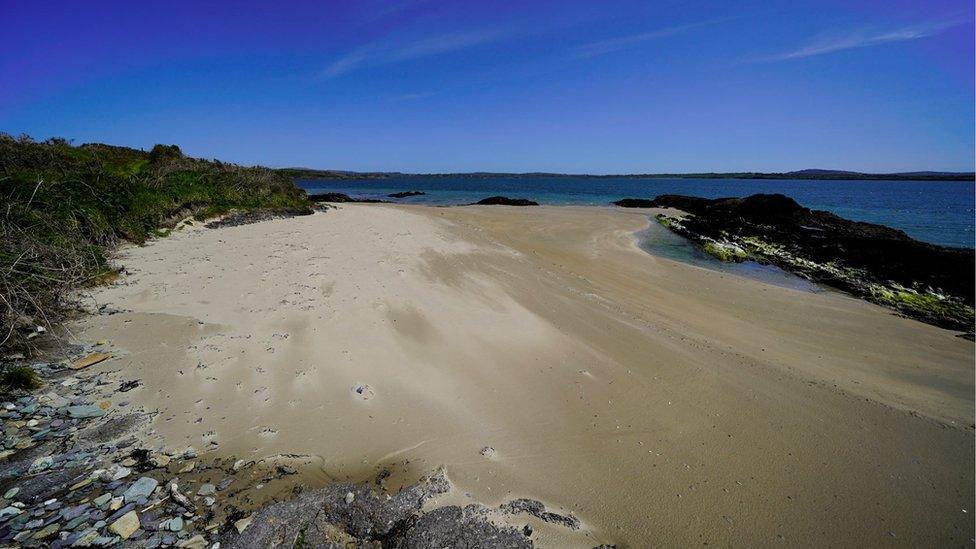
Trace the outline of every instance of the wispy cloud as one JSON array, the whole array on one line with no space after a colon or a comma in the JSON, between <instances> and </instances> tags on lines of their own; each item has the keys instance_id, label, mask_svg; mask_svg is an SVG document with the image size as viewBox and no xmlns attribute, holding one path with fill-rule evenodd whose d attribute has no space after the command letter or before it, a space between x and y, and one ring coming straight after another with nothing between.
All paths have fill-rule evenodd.
<instances>
[{"instance_id":1,"label":"wispy cloud","mask_svg":"<svg viewBox=\"0 0 976 549\"><path fill-rule=\"evenodd\" d=\"M827 54L851 49L868 47L890 43L915 40L935 35L946 29L970 21L955 20L882 31L874 30L824 37L808 45L795 50L779 54L757 58L754 62L778 62Z\"/></svg>"},{"instance_id":2,"label":"wispy cloud","mask_svg":"<svg viewBox=\"0 0 976 549\"><path fill-rule=\"evenodd\" d=\"M646 42L680 34L692 29L716 23L726 19L714 19L685 25L663 28L637 34L626 35L589 43L578 46L574 50L577 57L582 58L591 58L639 46Z\"/></svg>"},{"instance_id":3,"label":"wispy cloud","mask_svg":"<svg viewBox=\"0 0 976 549\"><path fill-rule=\"evenodd\" d=\"M509 38L518 32L513 29L478 29L431 36L410 41L371 44L350 52L331 63L322 73L323 78L333 78L360 68L397 63L419 58L443 54L475 47Z\"/></svg>"}]
</instances>

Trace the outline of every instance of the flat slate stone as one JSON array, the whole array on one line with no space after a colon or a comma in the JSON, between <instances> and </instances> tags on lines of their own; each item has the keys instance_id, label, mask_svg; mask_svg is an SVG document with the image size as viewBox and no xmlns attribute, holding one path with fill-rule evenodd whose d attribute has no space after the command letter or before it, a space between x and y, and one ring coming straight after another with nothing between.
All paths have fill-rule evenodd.
<instances>
[{"instance_id":1,"label":"flat slate stone","mask_svg":"<svg viewBox=\"0 0 976 549\"><path fill-rule=\"evenodd\" d=\"M156 479L149 477L141 477L135 482L124 492L123 496L126 503L132 502L142 498L148 498L158 485L158 481Z\"/></svg>"},{"instance_id":2,"label":"flat slate stone","mask_svg":"<svg viewBox=\"0 0 976 549\"><path fill-rule=\"evenodd\" d=\"M108 527L108 531L117 535L123 539L127 539L139 529L140 525L139 519L137 514L134 510L127 513L114 522Z\"/></svg>"},{"instance_id":3,"label":"flat slate stone","mask_svg":"<svg viewBox=\"0 0 976 549\"><path fill-rule=\"evenodd\" d=\"M76 405L74 406L69 406L67 409L69 416L73 418L91 418L103 416L106 412L96 405Z\"/></svg>"}]
</instances>

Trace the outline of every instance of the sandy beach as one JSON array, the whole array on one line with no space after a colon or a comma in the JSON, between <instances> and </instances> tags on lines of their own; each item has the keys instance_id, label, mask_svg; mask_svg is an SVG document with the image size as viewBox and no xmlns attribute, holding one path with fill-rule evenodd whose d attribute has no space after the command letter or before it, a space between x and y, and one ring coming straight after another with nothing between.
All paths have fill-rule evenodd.
<instances>
[{"instance_id":1,"label":"sandy beach","mask_svg":"<svg viewBox=\"0 0 976 549\"><path fill-rule=\"evenodd\" d=\"M974 534L974 345L952 332L894 315L890 311L837 292L806 293L655 257L638 248L633 234L646 227L652 211L586 207L436 207L346 204L325 213L219 229L191 226L144 246L123 248L118 261L128 270L119 283L96 291L91 298L123 313L83 318L71 328L78 341L109 340L118 357L93 367L142 385L113 399L157 413L151 425L153 444L171 448L194 446L210 456L256 459L279 455L309 455L315 465L302 471L306 485L368 480L388 468L392 489L443 465L455 487L450 499L494 504L527 496L579 517L584 527L577 533L533 520L538 546L728 546L969 546Z\"/></svg>"}]
</instances>

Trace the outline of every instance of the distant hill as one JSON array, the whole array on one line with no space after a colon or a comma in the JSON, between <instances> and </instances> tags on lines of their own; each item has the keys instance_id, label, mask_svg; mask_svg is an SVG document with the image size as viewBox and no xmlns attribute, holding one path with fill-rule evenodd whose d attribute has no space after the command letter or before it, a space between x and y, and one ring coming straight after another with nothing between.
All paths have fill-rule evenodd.
<instances>
[{"instance_id":1,"label":"distant hill","mask_svg":"<svg viewBox=\"0 0 976 549\"><path fill-rule=\"evenodd\" d=\"M838 170L810 169L779 173L758 172L656 173L602 175L578 174L567 174L544 172L514 173L490 172L440 173L413 174L400 172L358 172L335 170L321 170L305 168L283 168L278 171L289 177L297 179L379 179L395 177L454 178L470 178L474 179L495 178L548 178L571 177L602 178L658 178L681 179L781 179L820 180L902 180L931 181L976 181L976 175L972 172L952 172L926 171L877 174Z\"/></svg>"}]
</instances>

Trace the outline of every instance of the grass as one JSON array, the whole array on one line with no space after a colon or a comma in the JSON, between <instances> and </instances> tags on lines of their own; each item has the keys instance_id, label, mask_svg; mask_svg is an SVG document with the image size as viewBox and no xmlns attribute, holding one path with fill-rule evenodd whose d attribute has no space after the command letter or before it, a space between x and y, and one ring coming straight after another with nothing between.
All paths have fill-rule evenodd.
<instances>
[{"instance_id":1,"label":"grass","mask_svg":"<svg viewBox=\"0 0 976 549\"><path fill-rule=\"evenodd\" d=\"M180 220L192 216L199 221L235 210L288 207L309 208L307 197L285 175L267 168L242 166L185 157L175 145L158 145L148 152L99 144L75 146L60 138L42 142L0 134L0 281L0 352L30 348L26 335L40 325L49 328L61 321L72 306L71 294L79 288L108 281L115 275L110 260L112 248L122 240L138 243L164 235Z\"/></svg>"},{"instance_id":2,"label":"grass","mask_svg":"<svg viewBox=\"0 0 976 549\"><path fill-rule=\"evenodd\" d=\"M8 394L15 391L26 390L28 391L37 389L41 386L41 382L38 376L30 367L21 365L6 368L0 372L0 394Z\"/></svg>"}]
</instances>

